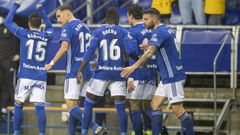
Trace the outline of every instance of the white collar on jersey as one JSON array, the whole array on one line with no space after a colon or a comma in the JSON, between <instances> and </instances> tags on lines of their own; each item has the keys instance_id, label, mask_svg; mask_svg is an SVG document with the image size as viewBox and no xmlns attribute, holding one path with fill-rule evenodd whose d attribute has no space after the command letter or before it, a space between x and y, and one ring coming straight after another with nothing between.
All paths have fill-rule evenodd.
<instances>
[{"instance_id":1,"label":"white collar on jersey","mask_svg":"<svg viewBox=\"0 0 240 135\"><path fill-rule=\"evenodd\" d=\"M39 29L33 28L34 29L30 29L32 30L41 31Z\"/></svg>"},{"instance_id":2,"label":"white collar on jersey","mask_svg":"<svg viewBox=\"0 0 240 135\"><path fill-rule=\"evenodd\" d=\"M115 24L109 25L111 24L103 24L103 26L107 26L111 27L115 26Z\"/></svg>"},{"instance_id":3,"label":"white collar on jersey","mask_svg":"<svg viewBox=\"0 0 240 135\"><path fill-rule=\"evenodd\" d=\"M138 25L139 24L143 24L143 22L137 22L134 26Z\"/></svg>"},{"instance_id":4,"label":"white collar on jersey","mask_svg":"<svg viewBox=\"0 0 240 135\"><path fill-rule=\"evenodd\" d=\"M78 20L80 19L75 19L77 18L69 20L69 22L73 21L74 20Z\"/></svg>"},{"instance_id":5,"label":"white collar on jersey","mask_svg":"<svg viewBox=\"0 0 240 135\"><path fill-rule=\"evenodd\" d=\"M163 25L165 24L161 23L158 25L158 27Z\"/></svg>"}]
</instances>

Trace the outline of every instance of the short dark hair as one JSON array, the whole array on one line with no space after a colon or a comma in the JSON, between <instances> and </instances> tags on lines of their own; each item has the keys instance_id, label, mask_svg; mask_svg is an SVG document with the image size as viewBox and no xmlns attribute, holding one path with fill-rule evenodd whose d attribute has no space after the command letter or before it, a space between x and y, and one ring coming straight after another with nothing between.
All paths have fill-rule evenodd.
<instances>
[{"instance_id":1,"label":"short dark hair","mask_svg":"<svg viewBox=\"0 0 240 135\"><path fill-rule=\"evenodd\" d=\"M144 14L148 14L156 16L159 21L161 17L159 10L158 12L158 10L154 8L151 8L149 9L145 11L144 10Z\"/></svg>"},{"instance_id":2,"label":"short dark hair","mask_svg":"<svg viewBox=\"0 0 240 135\"><path fill-rule=\"evenodd\" d=\"M56 9L62 11L67 10L71 12L73 12L73 8L69 5L63 5L57 8L59 9Z\"/></svg>"},{"instance_id":3,"label":"short dark hair","mask_svg":"<svg viewBox=\"0 0 240 135\"><path fill-rule=\"evenodd\" d=\"M143 15L143 9L140 5L136 4L134 4L128 7L128 14L133 16L133 18L137 20L142 19Z\"/></svg>"},{"instance_id":4,"label":"short dark hair","mask_svg":"<svg viewBox=\"0 0 240 135\"><path fill-rule=\"evenodd\" d=\"M105 22L109 24L113 24L118 25L119 23L119 15L117 10L115 9L117 8L112 7L110 8L108 8L108 9L105 16Z\"/></svg>"},{"instance_id":5,"label":"short dark hair","mask_svg":"<svg viewBox=\"0 0 240 135\"><path fill-rule=\"evenodd\" d=\"M32 13L34 14L29 15L28 20L32 27L35 28L39 28L41 24L42 20L40 15L36 13Z\"/></svg>"}]
</instances>

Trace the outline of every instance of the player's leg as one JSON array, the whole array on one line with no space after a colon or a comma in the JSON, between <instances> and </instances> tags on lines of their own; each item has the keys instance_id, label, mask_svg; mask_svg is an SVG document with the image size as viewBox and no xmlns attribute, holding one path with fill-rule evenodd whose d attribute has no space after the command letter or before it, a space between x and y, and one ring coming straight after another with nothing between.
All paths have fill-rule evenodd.
<instances>
[{"instance_id":1,"label":"player's leg","mask_svg":"<svg viewBox=\"0 0 240 135\"><path fill-rule=\"evenodd\" d=\"M106 120L106 113L97 113L95 116L95 121L98 125L102 126L103 124ZM99 107L100 108L105 106L106 98L106 91L103 97L100 97L100 98L97 102L95 106L95 107Z\"/></svg>"},{"instance_id":2,"label":"player's leg","mask_svg":"<svg viewBox=\"0 0 240 135\"><path fill-rule=\"evenodd\" d=\"M151 108L150 104L151 100L142 100L141 103L141 109L143 120L144 125L143 123L144 134L147 135L152 135L152 133L151 128L152 130L151 125L151 120L149 116L146 114L148 113L146 113L149 108Z\"/></svg>"},{"instance_id":3,"label":"player's leg","mask_svg":"<svg viewBox=\"0 0 240 135\"><path fill-rule=\"evenodd\" d=\"M114 97L115 104L119 118L120 126L121 135L126 135L127 133L128 118L126 110L125 111L126 105L125 99L126 97L126 82L124 81L116 81L112 82L109 86L109 89L111 93L111 96Z\"/></svg>"},{"instance_id":4,"label":"player's leg","mask_svg":"<svg viewBox=\"0 0 240 135\"><path fill-rule=\"evenodd\" d=\"M45 135L46 131L46 119L45 104L42 102L36 102L34 103L37 117L39 131L39 135Z\"/></svg>"},{"instance_id":5,"label":"player's leg","mask_svg":"<svg viewBox=\"0 0 240 135\"><path fill-rule=\"evenodd\" d=\"M151 108L153 109L148 109L148 111L147 112L152 121L152 135L158 135L160 134L163 122L163 115L161 110L160 107L167 99L167 95L166 90L161 82L160 82L151 102Z\"/></svg>"},{"instance_id":6,"label":"player's leg","mask_svg":"<svg viewBox=\"0 0 240 135\"><path fill-rule=\"evenodd\" d=\"M150 104L157 87L156 88L157 84L157 81L155 80L148 80L150 81L145 81L144 85L145 85L144 89L143 90L143 94L141 102L141 108L143 116L144 124L144 130L145 130L144 134L150 134L148 135L152 134L151 129L151 120L149 116L147 114L146 116L146 111L150 108L151 108Z\"/></svg>"},{"instance_id":7,"label":"player's leg","mask_svg":"<svg viewBox=\"0 0 240 135\"><path fill-rule=\"evenodd\" d=\"M152 134L153 135L159 135L161 131L163 120L163 115L161 110L160 107L167 99L166 97L162 96L155 95L152 100L151 103L151 109L148 109L147 112L148 116L151 118Z\"/></svg>"},{"instance_id":8,"label":"player's leg","mask_svg":"<svg viewBox=\"0 0 240 135\"><path fill-rule=\"evenodd\" d=\"M19 135L21 130L21 126L23 119L23 105L26 99L30 94L31 93L30 88L32 84L30 80L28 79L20 79L22 78L18 79L17 85L16 86L14 98L15 98L14 109L14 120L13 124L14 128L14 135Z\"/></svg>"},{"instance_id":9,"label":"player's leg","mask_svg":"<svg viewBox=\"0 0 240 135\"><path fill-rule=\"evenodd\" d=\"M128 92L129 104L131 120L134 132L135 132L135 135L143 135L143 124L141 108L140 106L141 100L143 97L143 91L145 86L144 81L142 81L136 80L132 82L134 86L135 86L135 89L130 91L129 89ZM131 82L128 82L128 86L130 84Z\"/></svg>"},{"instance_id":10,"label":"player's leg","mask_svg":"<svg viewBox=\"0 0 240 135\"><path fill-rule=\"evenodd\" d=\"M34 82L32 86L31 87L32 91L30 95L30 102L34 103L36 113L37 117L38 127L39 131L39 135L45 135L46 131L46 114L45 109L46 93L46 82L44 81L32 81Z\"/></svg>"},{"instance_id":11,"label":"player's leg","mask_svg":"<svg viewBox=\"0 0 240 135\"><path fill-rule=\"evenodd\" d=\"M69 117L68 134L70 135L74 135L75 133L76 128L78 119L81 120L82 111L78 105L78 101L80 93L80 86L77 82L76 78L68 78L70 79L66 79L64 85L64 96L67 107L69 111Z\"/></svg>"},{"instance_id":12,"label":"player's leg","mask_svg":"<svg viewBox=\"0 0 240 135\"><path fill-rule=\"evenodd\" d=\"M184 110L182 102L177 102L179 103L174 103L171 105L173 110L173 111L179 119L181 121L181 125L187 135L195 135L193 127L193 122L191 116Z\"/></svg>"},{"instance_id":13,"label":"player's leg","mask_svg":"<svg viewBox=\"0 0 240 135\"><path fill-rule=\"evenodd\" d=\"M21 130L21 126L23 119L23 110L22 112L23 106L23 102L19 101L20 100L15 100L14 107L14 120L13 125L14 123L13 127L14 125L14 135L19 135Z\"/></svg>"},{"instance_id":14,"label":"player's leg","mask_svg":"<svg viewBox=\"0 0 240 135\"><path fill-rule=\"evenodd\" d=\"M88 87L87 86L87 90L86 97L84 103L84 108L82 120L82 135L86 135L88 132L88 128L90 127L98 129L97 128L97 127L93 125L91 121L92 121L92 110L94 105L98 98L104 95L104 92L109 84L109 81L105 81L96 79L93 79L90 83Z\"/></svg>"},{"instance_id":15,"label":"player's leg","mask_svg":"<svg viewBox=\"0 0 240 135\"><path fill-rule=\"evenodd\" d=\"M90 125L89 123L89 128L92 128L93 134L100 135L109 133L108 132L108 130L107 129L100 126L95 122L93 121L91 121ZM83 83L81 87L80 97L83 98L84 98L83 103L84 103L86 95L86 93L87 89L90 84L92 80L88 81L83 82ZM101 100L99 99L104 97L99 97L97 98L98 100L96 101L100 101ZM81 119L80 121L82 121L82 116ZM81 104L80 102L79 100L79 104Z\"/></svg>"},{"instance_id":16,"label":"player's leg","mask_svg":"<svg viewBox=\"0 0 240 135\"><path fill-rule=\"evenodd\" d=\"M65 99L65 101L67 105L67 107L69 111L68 126L68 134L70 135L74 135L75 133L78 120L78 117L82 118L81 117L82 112L81 110L78 106L78 101L73 99Z\"/></svg>"},{"instance_id":17,"label":"player's leg","mask_svg":"<svg viewBox=\"0 0 240 135\"><path fill-rule=\"evenodd\" d=\"M171 106L175 115L179 118L181 122L181 126L184 128L187 135L194 135L193 123L192 119L189 114L185 111L183 107L183 103L182 103L184 98L183 83L185 81L178 81L180 82L171 83L171 89L169 89L170 93L168 94L171 96L170 100Z\"/></svg>"},{"instance_id":18,"label":"player's leg","mask_svg":"<svg viewBox=\"0 0 240 135\"><path fill-rule=\"evenodd\" d=\"M134 132L135 132L135 135L143 135L143 125L142 114L140 108L140 102L142 102L138 99L131 99L129 100L130 110L131 120Z\"/></svg>"}]
</instances>

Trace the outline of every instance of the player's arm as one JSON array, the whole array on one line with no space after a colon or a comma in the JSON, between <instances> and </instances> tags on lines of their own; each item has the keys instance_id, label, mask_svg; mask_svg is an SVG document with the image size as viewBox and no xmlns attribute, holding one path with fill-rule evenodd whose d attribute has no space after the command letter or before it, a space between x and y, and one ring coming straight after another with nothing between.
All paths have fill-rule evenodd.
<instances>
[{"instance_id":1,"label":"player's arm","mask_svg":"<svg viewBox=\"0 0 240 135\"><path fill-rule=\"evenodd\" d=\"M123 40L124 48L129 57L130 57L136 61L138 60L138 55L136 51L137 50L136 48L138 47L137 40L132 36L133 35L129 33L131 32L127 32L126 31L125 36Z\"/></svg>"},{"instance_id":2,"label":"player's arm","mask_svg":"<svg viewBox=\"0 0 240 135\"><path fill-rule=\"evenodd\" d=\"M46 12L45 11L42 6L43 5L39 3L39 4L36 5L36 9L38 14L40 14L43 19L44 23L45 23L46 27L45 29L47 33L48 33L50 37L53 37L53 30L51 22L47 16Z\"/></svg>"},{"instance_id":3,"label":"player's arm","mask_svg":"<svg viewBox=\"0 0 240 135\"><path fill-rule=\"evenodd\" d=\"M80 82L82 81L82 72L84 68L85 68L89 61L91 61L94 56L94 55L96 52L98 44L98 39L96 35L95 34L94 32L90 41L90 45L87 50L84 56L84 60L81 62L80 68L78 70L78 75L77 79L79 83Z\"/></svg>"},{"instance_id":4,"label":"player's arm","mask_svg":"<svg viewBox=\"0 0 240 135\"><path fill-rule=\"evenodd\" d=\"M45 69L48 71L49 70L51 70L55 63L57 63L62 56L66 53L69 47L69 43L66 41L62 41L61 43L61 47L60 48L56 54L55 56L50 63L45 65Z\"/></svg>"},{"instance_id":5,"label":"player's arm","mask_svg":"<svg viewBox=\"0 0 240 135\"><path fill-rule=\"evenodd\" d=\"M137 62L134 64L135 68L138 68L144 64L154 55L157 50L157 46L155 46L149 45L147 48L147 49Z\"/></svg>"},{"instance_id":6,"label":"player's arm","mask_svg":"<svg viewBox=\"0 0 240 135\"><path fill-rule=\"evenodd\" d=\"M157 50L157 46L149 45L147 48L147 49L144 53L136 63L129 67L123 68L125 69L121 72L121 76L123 77L127 77L132 73L138 68L144 64L154 55Z\"/></svg>"},{"instance_id":7,"label":"player's arm","mask_svg":"<svg viewBox=\"0 0 240 135\"><path fill-rule=\"evenodd\" d=\"M12 7L7 16L4 22L4 24L9 30L11 32L15 35L17 35L18 30L19 28L16 23L13 22L13 19L15 14L17 10L20 6L21 0L16 0L14 3L13 7Z\"/></svg>"},{"instance_id":8,"label":"player's arm","mask_svg":"<svg viewBox=\"0 0 240 135\"><path fill-rule=\"evenodd\" d=\"M159 46L160 48L162 44L167 38L165 34L167 32L161 31L154 31L150 40L150 41L145 43L147 47L146 51L144 53L136 63L129 67L123 68L125 69L121 72L121 76L123 77L127 77L131 74L139 67L146 63L148 59L149 59L154 55L158 48Z\"/></svg>"}]
</instances>

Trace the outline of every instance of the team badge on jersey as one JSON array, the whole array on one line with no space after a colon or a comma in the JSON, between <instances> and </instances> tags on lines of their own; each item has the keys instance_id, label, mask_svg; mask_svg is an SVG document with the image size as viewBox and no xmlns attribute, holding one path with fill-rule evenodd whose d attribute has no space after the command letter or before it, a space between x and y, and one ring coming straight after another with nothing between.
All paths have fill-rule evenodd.
<instances>
[{"instance_id":1,"label":"team badge on jersey","mask_svg":"<svg viewBox=\"0 0 240 135\"><path fill-rule=\"evenodd\" d=\"M62 32L61 36L63 37L67 37L66 29L65 28Z\"/></svg>"},{"instance_id":2,"label":"team badge on jersey","mask_svg":"<svg viewBox=\"0 0 240 135\"><path fill-rule=\"evenodd\" d=\"M129 35L127 35L130 40L134 39L133 38L131 34L130 33L129 31L128 34Z\"/></svg>"},{"instance_id":3,"label":"team badge on jersey","mask_svg":"<svg viewBox=\"0 0 240 135\"><path fill-rule=\"evenodd\" d=\"M158 42L157 35L158 34L153 34L151 40L151 41L156 42Z\"/></svg>"}]
</instances>

